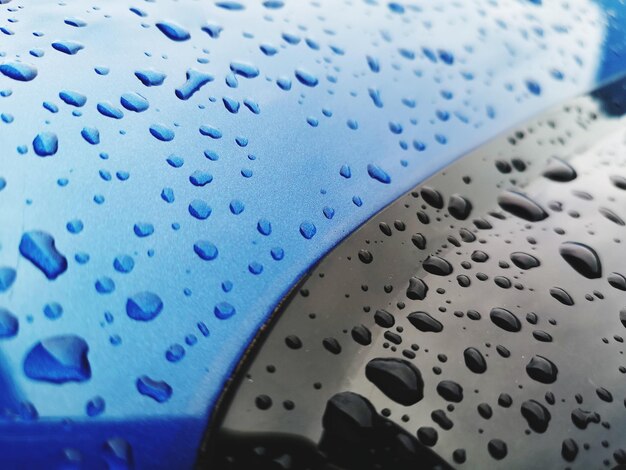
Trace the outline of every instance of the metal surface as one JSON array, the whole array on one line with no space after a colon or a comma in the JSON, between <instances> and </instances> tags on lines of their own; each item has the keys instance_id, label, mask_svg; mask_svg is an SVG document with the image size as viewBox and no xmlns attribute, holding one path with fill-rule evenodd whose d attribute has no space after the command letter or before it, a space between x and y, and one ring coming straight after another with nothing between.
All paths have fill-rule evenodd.
<instances>
[{"instance_id":1,"label":"metal surface","mask_svg":"<svg viewBox=\"0 0 626 470\"><path fill-rule=\"evenodd\" d=\"M564 99L588 91L625 70L621 21L626 7L619 2L455 1L412 3L353 1L92 1L0 0L0 303L3 334L0 343L1 408L0 451L5 466L25 468L71 465L92 468L119 466L182 468L191 466L217 397L250 341L291 286L340 240L408 189L497 134Z\"/></svg>"},{"instance_id":2,"label":"metal surface","mask_svg":"<svg viewBox=\"0 0 626 470\"><path fill-rule=\"evenodd\" d=\"M469 468L604 468L626 463L626 364L624 357L626 258L623 251L626 198L626 120L602 113L610 102L615 115L624 113L622 81L597 92L605 101L582 97L536 118L458 160L374 216L324 258L278 312L237 377L221 408L222 418L209 435L204 463L209 468L355 468L426 468L442 464L422 458L428 448L450 465ZM393 431L366 424L363 402L370 402L380 419L389 420L403 431ZM402 462L398 441L411 442L413 450ZM412 376L418 369L424 390Z\"/></svg>"}]
</instances>

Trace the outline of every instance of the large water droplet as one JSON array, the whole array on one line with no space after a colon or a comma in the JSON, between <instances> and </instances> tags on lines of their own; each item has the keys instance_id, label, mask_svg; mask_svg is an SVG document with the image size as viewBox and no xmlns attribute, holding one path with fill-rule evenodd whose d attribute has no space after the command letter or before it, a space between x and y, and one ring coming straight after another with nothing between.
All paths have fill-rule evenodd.
<instances>
[{"instance_id":1,"label":"large water droplet","mask_svg":"<svg viewBox=\"0 0 626 470\"><path fill-rule=\"evenodd\" d=\"M527 400L521 404L521 414L526 420L530 428L537 433L541 433L546 432L551 416L547 408L537 401L535 400Z\"/></svg>"},{"instance_id":2,"label":"large water droplet","mask_svg":"<svg viewBox=\"0 0 626 470\"><path fill-rule=\"evenodd\" d=\"M137 389L143 396L150 397L155 401L161 403L165 402L171 398L172 394L172 388L166 381L152 379L146 375L143 375L138 378L136 383Z\"/></svg>"},{"instance_id":3,"label":"large water droplet","mask_svg":"<svg viewBox=\"0 0 626 470\"><path fill-rule=\"evenodd\" d=\"M19 323L18 318L14 315L8 310L0 307L0 339L4 339L14 337L18 333L19 327Z\"/></svg>"},{"instance_id":4,"label":"large water droplet","mask_svg":"<svg viewBox=\"0 0 626 470\"><path fill-rule=\"evenodd\" d=\"M558 372L556 365L546 358L539 355L537 355L532 357L531 361L526 365L526 371L531 378L539 382L546 384L550 384L555 382L557 378Z\"/></svg>"},{"instance_id":5,"label":"large water droplet","mask_svg":"<svg viewBox=\"0 0 626 470\"><path fill-rule=\"evenodd\" d=\"M580 274L590 279L600 278L602 274L601 263L598 255L592 248L584 244L576 242L564 242L559 248L559 252L563 259Z\"/></svg>"},{"instance_id":6,"label":"large water droplet","mask_svg":"<svg viewBox=\"0 0 626 470\"><path fill-rule=\"evenodd\" d=\"M517 332L521 330L521 323L517 317L513 313L506 309L498 307L491 309L490 318L493 323L499 327L507 331L512 332Z\"/></svg>"},{"instance_id":7,"label":"large water droplet","mask_svg":"<svg viewBox=\"0 0 626 470\"><path fill-rule=\"evenodd\" d=\"M425 332L435 332L437 333L443 331L443 325L437 320L427 313L418 311L419 312L413 312L408 315L407 318L412 325L420 331Z\"/></svg>"},{"instance_id":8,"label":"large water droplet","mask_svg":"<svg viewBox=\"0 0 626 470\"><path fill-rule=\"evenodd\" d=\"M24 63L18 62L9 62L0 65L0 73L12 79L25 82L33 80L37 75L37 69L32 65Z\"/></svg>"},{"instance_id":9,"label":"large water droplet","mask_svg":"<svg viewBox=\"0 0 626 470\"><path fill-rule=\"evenodd\" d=\"M31 231L23 234L20 242L19 249L20 253L44 273L48 279L53 280L67 270L67 259L56 249L54 238L48 233L41 231Z\"/></svg>"},{"instance_id":10,"label":"large water droplet","mask_svg":"<svg viewBox=\"0 0 626 470\"><path fill-rule=\"evenodd\" d=\"M58 139L56 134L52 132L47 131L38 134L33 141L33 148L36 154L41 157L45 157L54 155L58 150Z\"/></svg>"},{"instance_id":11,"label":"large water droplet","mask_svg":"<svg viewBox=\"0 0 626 470\"><path fill-rule=\"evenodd\" d=\"M568 182L574 180L577 176L575 169L567 162L556 157L554 157L550 160L549 164L543 174L547 178L554 181L561 182Z\"/></svg>"},{"instance_id":12,"label":"large water droplet","mask_svg":"<svg viewBox=\"0 0 626 470\"><path fill-rule=\"evenodd\" d=\"M535 222L540 221L548 217L548 215L542 207L525 195L515 191L505 191L498 196L498 203L502 209L516 216L529 221Z\"/></svg>"},{"instance_id":13,"label":"large water droplet","mask_svg":"<svg viewBox=\"0 0 626 470\"><path fill-rule=\"evenodd\" d=\"M184 41L190 39L191 35L188 31L178 24L170 21L166 22L165 21L156 23L156 27L166 36L170 39L174 41Z\"/></svg>"},{"instance_id":14,"label":"large water droplet","mask_svg":"<svg viewBox=\"0 0 626 470\"><path fill-rule=\"evenodd\" d=\"M150 321L160 314L163 308L163 303L161 299L158 295L148 291L140 292L128 298L126 304L126 311L129 317L135 320L142 321Z\"/></svg>"},{"instance_id":15,"label":"large water droplet","mask_svg":"<svg viewBox=\"0 0 626 470\"><path fill-rule=\"evenodd\" d=\"M411 363L403 359L391 358L376 358L368 362L366 369L366 377L384 393L388 397L398 403L407 406L413 405L423 398L424 383L422 379L420 371Z\"/></svg>"},{"instance_id":16,"label":"large water droplet","mask_svg":"<svg viewBox=\"0 0 626 470\"><path fill-rule=\"evenodd\" d=\"M82 382L88 380L91 376L91 370L87 355L89 348L85 340L75 335L61 335L48 338L39 342L28 352L23 364L25 375L34 380L50 382L59 384L71 381Z\"/></svg>"}]
</instances>

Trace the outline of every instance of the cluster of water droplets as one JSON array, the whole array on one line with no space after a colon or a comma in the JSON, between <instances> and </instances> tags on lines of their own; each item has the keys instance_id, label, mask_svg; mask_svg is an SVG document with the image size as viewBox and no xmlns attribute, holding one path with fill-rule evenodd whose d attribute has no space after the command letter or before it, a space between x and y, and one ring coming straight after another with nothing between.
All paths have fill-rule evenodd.
<instances>
[{"instance_id":1,"label":"cluster of water droplets","mask_svg":"<svg viewBox=\"0 0 626 470\"><path fill-rule=\"evenodd\" d=\"M515 29L499 16L507 9L488 2L470 6L451 1L439 6L368 2L361 4L262 2L252 5L237 2L129 3L121 1L89 4L4 1L0 7L0 136L5 164L0 168L0 209L6 222L0 231L0 275L1 337L6 341L7 373L32 407L53 418L172 414L193 404L196 415L205 416L246 343L298 276L339 239L411 184L516 120L514 108L524 115L542 108L540 94L558 98L586 88L590 79L598 12L590 6L541 8L531 4L514 5ZM500 63L517 61L514 46L542 55L531 68L501 67ZM460 219L472 208L468 200L457 198L450 201L450 213ZM467 33L450 43L448 17ZM553 18L567 18L576 23L575 31L566 33ZM496 53L502 57L491 68L484 63ZM448 269L433 257L432 270ZM129 398L121 404L117 390L128 392ZM424 288L416 281L415 296ZM76 393L67 384L81 384Z\"/></svg>"}]
</instances>

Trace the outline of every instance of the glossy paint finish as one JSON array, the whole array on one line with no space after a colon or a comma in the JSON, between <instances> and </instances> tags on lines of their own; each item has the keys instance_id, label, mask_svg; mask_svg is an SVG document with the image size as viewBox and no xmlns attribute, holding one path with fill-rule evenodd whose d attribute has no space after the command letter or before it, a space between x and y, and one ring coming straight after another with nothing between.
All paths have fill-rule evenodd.
<instances>
[{"instance_id":1,"label":"glossy paint finish","mask_svg":"<svg viewBox=\"0 0 626 470\"><path fill-rule=\"evenodd\" d=\"M624 258L625 120L602 114L602 103L588 96L574 99L515 128L455 162L393 202L335 247L285 300L256 343L218 409L220 420L207 441L205 467L233 470L256 468L318 469L410 469L449 465L459 468L609 468L626 463L626 427L623 344L626 324ZM609 85L601 94L606 96L622 84Z\"/></svg>"},{"instance_id":2,"label":"glossy paint finish","mask_svg":"<svg viewBox=\"0 0 626 470\"><path fill-rule=\"evenodd\" d=\"M186 2L66 1L4 1L0 4L0 189L0 307L4 308L1 344L3 429L0 450L6 462L16 466L58 465L164 467L191 467L216 398L252 337L290 287L327 251L369 217L417 183L500 132L563 99L589 90L619 72L623 37L615 25L625 7L613 2L608 10L596 2L542 5L535 2L444 2L409 5L383 2Z\"/></svg>"}]
</instances>

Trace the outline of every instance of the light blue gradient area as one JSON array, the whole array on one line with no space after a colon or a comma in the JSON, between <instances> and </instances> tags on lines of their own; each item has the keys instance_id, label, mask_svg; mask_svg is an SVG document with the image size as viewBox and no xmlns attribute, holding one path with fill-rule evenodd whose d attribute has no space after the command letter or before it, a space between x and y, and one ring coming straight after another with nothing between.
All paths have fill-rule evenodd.
<instances>
[{"instance_id":1,"label":"light blue gradient area","mask_svg":"<svg viewBox=\"0 0 626 470\"><path fill-rule=\"evenodd\" d=\"M0 404L6 416L0 424L0 454L5 465L27 468L82 465L86 468L126 465L107 454L107 440L119 437L129 444L125 454L140 468L183 468L191 466L214 403L246 346L286 292L322 256L369 217L426 177L508 128L565 99L590 90L625 71L623 20L626 7L618 1L597 2L451 1L392 3L371 1L243 2L240 10L227 9L207 1L81 1L5 0L0 7L0 63L26 62L37 68L37 77L25 83L0 74L0 219L0 266L17 270L16 280L0 296L0 305L19 318L18 335L0 341ZM57 384L31 380L22 371L27 352L41 339L70 334L83 338L89 346L90 380ZM17 250L23 232L41 229L54 237L58 250L68 258L68 269L52 282ZM126 299L141 291L157 293L164 310L152 321L140 322L126 315ZM172 396L162 404L138 392L135 380L145 375L171 386ZM186 101L175 96L190 68L214 78ZM34 153L32 139L45 130L58 136L57 154L42 158ZM119 102L125 93L140 93L150 106L140 114L126 109ZM175 42L154 26L160 22L175 23L192 36ZM167 75L161 86L144 87L134 72L148 69ZM193 249L198 240L213 242L219 253L214 260L202 260ZM78 92L88 98L84 107L73 108L58 97L63 90ZM205 221L193 218L187 206L198 198L212 208ZM255 66L257 78L231 75L233 61ZM133 257L135 267L127 274L114 269L114 259L122 254ZM51 43L76 41L85 47L72 56L54 49ZM157 123L175 132L173 141L159 141L148 130ZM109 102L125 114L119 121L99 113L97 105ZM85 406L96 396L106 402L104 413L90 418ZM84 127L98 128L101 142L94 146L80 136ZM56 320L45 316L43 307L52 301L61 305L64 313ZM381 168L392 180L387 185L368 175L368 164ZM215 307L227 301L236 311L228 320L216 317ZM113 293L99 293L95 282L107 276L116 284ZM141 239L132 228L139 223L153 224L154 233ZM174 344L186 351L178 362L167 361L166 352ZM199 171L213 176L205 186L194 186L189 179ZM223 137L214 140L198 131L203 124L220 130ZM309 239L300 234L302 223L315 225L315 234ZM271 233L263 236L256 226L261 219L271 222ZM179 169L166 163L172 153L185 160ZM73 234L65 226L78 218L85 227ZM243 203L243 212L235 215L230 208L234 200ZM244 105L245 100L258 105L259 115ZM80 264L75 255L87 253L90 261ZM350 179L339 174L343 165L350 167ZM285 256L279 261L271 253L279 247ZM59 112L50 112L42 103L54 103Z\"/></svg>"}]
</instances>

